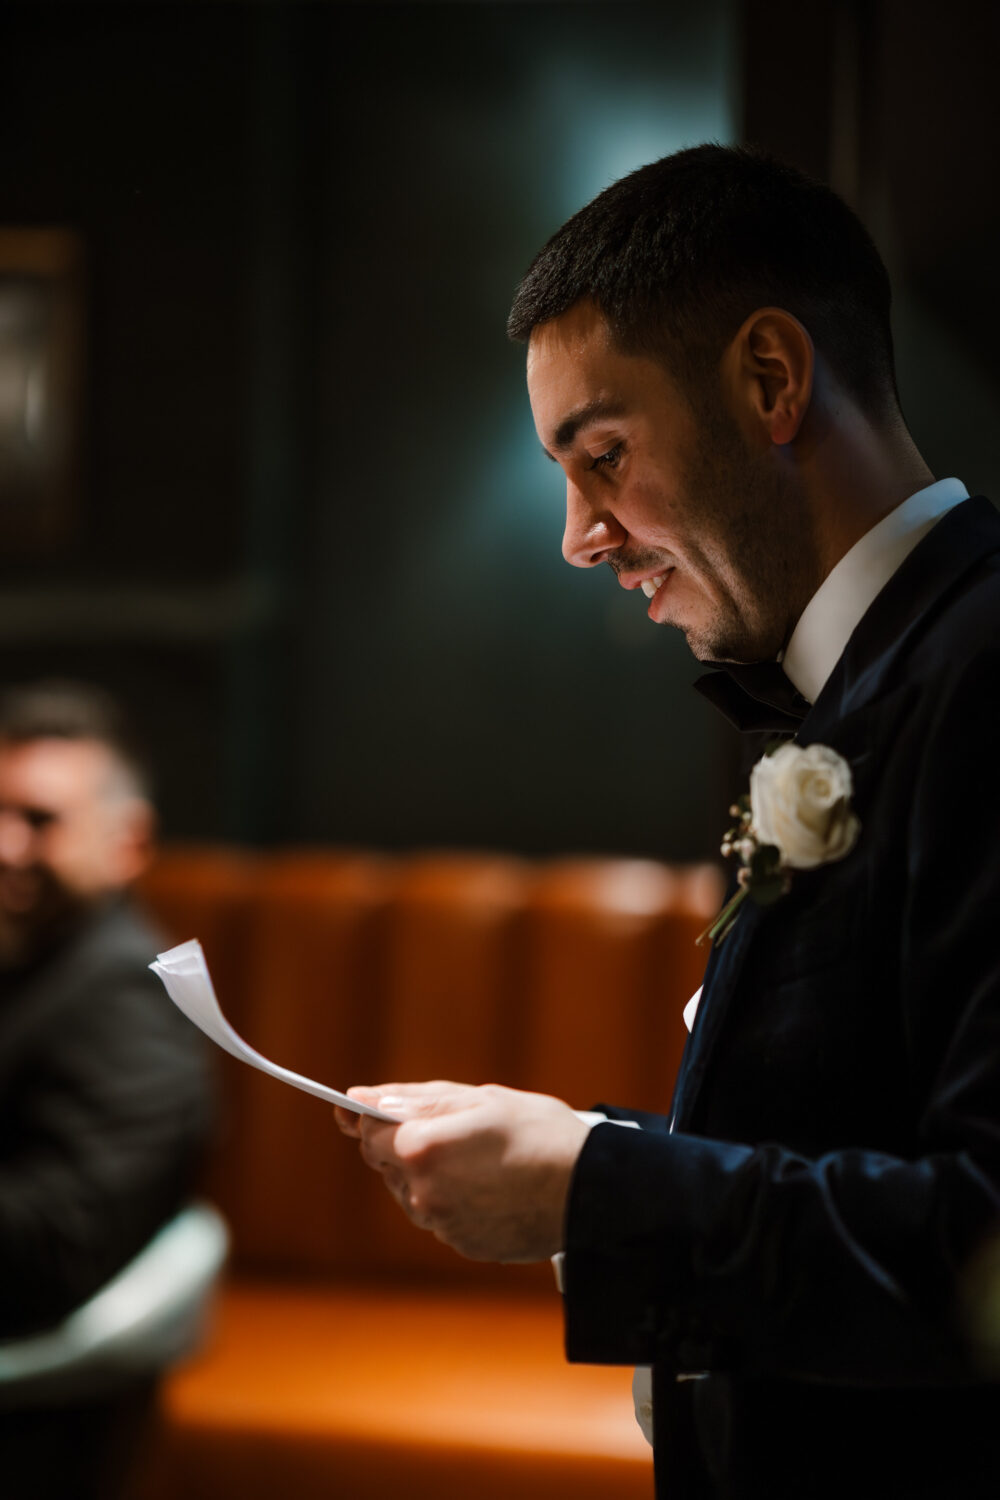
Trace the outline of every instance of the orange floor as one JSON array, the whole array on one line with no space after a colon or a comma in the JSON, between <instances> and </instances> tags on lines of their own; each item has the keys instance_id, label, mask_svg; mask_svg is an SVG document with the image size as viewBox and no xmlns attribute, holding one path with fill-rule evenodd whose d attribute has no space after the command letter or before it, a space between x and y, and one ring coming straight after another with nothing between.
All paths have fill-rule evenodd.
<instances>
[{"instance_id":1,"label":"orange floor","mask_svg":"<svg viewBox=\"0 0 1000 1500\"><path fill-rule=\"evenodd\" d=\"M172 1379L167 1395L168 1445L157 1467L163 1491L192 1500L238 1490L242 1500L344 1496L381 1500L398 1490L412 1500L425 1496L475 1496L479 1500L553 1500L564 1495L579 1500L648 1500L652 1493L651 1455L631 1416L630 1370L565 1365L558 1296L516 1302L495 1297L395 1294L369 1290L295 1291L259 1286L233 1286L221 1297L215 1333L203 1358Z\"/></svg>"}]
</instances>

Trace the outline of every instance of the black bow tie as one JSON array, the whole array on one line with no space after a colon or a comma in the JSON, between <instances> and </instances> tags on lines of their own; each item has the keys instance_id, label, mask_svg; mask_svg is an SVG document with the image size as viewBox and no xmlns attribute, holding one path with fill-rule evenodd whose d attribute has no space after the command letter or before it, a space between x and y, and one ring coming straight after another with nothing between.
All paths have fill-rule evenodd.
<instances>
[{"instance_id":1,"label":"black bow tie","mask_svg":"<svg viewBox=\"0 0 1000 1500\"><path fill-rule=\"evenodd\" d=\"M746 663L712 663L719 668L695 681L694 689L707 699L741 732L766 732L790 734L797 732L811 705L796 689L777 662Z\"/></svg>"}]
</instances>

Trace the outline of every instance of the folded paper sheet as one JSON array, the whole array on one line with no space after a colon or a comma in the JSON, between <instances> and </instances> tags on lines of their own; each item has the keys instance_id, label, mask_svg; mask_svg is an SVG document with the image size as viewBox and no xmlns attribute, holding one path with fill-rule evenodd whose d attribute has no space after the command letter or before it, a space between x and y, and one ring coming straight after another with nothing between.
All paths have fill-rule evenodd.
<instances>
[{"instance_id":1,"label":"folded paper sheet","mask_svg":"<svg viewBox=\"0 0 1000 1500\"><path fill-rule=\"evenodd\" d=\"M159 955L149 967L160 977L173 1003L215 1043L242 1061L290 1085L324 1100L356 1112L392 1122L392 1117L350 1098L345 1094L282 1067L268 1060L242 1040L225 1018L219 1006L200 942L194 938Z\"/></svg>"}]
</instances>

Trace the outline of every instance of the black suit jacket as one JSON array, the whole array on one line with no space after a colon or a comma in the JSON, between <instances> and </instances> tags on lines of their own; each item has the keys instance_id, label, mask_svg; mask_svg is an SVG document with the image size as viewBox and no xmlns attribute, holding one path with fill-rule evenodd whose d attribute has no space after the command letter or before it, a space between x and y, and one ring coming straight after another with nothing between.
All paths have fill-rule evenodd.
<instances>
[{"instance_id":1,"label":"black suit jacket","mask_svg":"<svg viewBox=\"0 0 1000 1500\"><path fill-rule=\"evenodd\" d=\"M25 971L0 975L0 1338L51 1326L81 1303L123 1266L189 1197L195 1185L209 1126L208 1076L200 1035L171 1003L147 966L156 953L156 937L123 899L96 910L56 949Z\"/></svg>"},{"instance_id":2,"label":"black suit jacket","mask_svg":"<svg viewBox=\"0 0 1000 1500\"><path fill-rule=\"evenodd\" d=\"M642 1133L601 1124L590 1134L575 1173L568 1207L565 1276L568 1355L573 1360L654 1365L658 1493L676 1500L692 1496L972 1496L998 1493L1000 1404L963 1301L977 1256L1000 1230L1000 518L986 500L959 505L917 546L867 611L797 739L830 745L850 762L862 836L846 860L794 876L791 893L767 910L746 902L734 930L709 961L704 993L677 1083L672 1122L646 1116Z\"/></svg>"}]
</instances>

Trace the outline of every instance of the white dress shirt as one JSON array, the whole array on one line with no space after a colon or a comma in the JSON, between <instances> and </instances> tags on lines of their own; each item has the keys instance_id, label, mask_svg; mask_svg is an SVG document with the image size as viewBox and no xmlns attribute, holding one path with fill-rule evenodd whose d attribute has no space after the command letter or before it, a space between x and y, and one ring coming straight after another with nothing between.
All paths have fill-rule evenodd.
<instances>
[{"instance_id":1,"label":"white dress shirt","mask_svg":"<svg viewBox=\"0 0 1000 1500\"><path fill-rule=\"evenodd\" d=\"M905 500L858 540L830 572L803 611L781 660L782 668L798 691L811 703L815 702L864 614L910 552L944 514L969 495L960 480L951 478L934 482Z\"/></svg>"}]
</instances>

